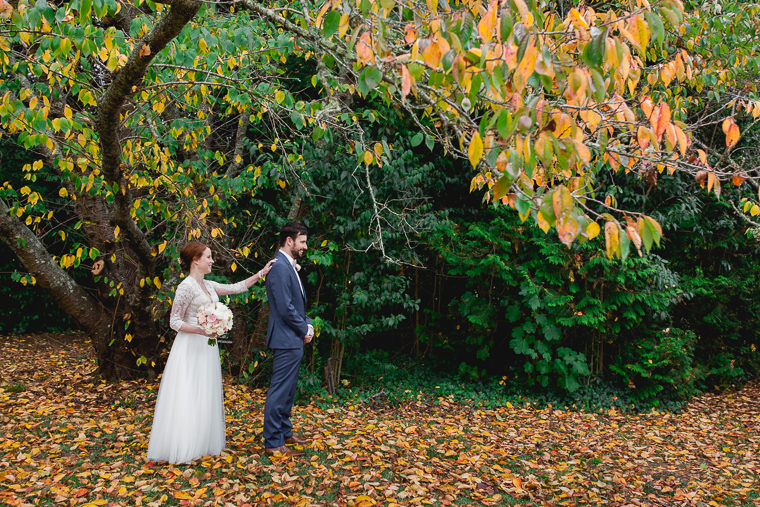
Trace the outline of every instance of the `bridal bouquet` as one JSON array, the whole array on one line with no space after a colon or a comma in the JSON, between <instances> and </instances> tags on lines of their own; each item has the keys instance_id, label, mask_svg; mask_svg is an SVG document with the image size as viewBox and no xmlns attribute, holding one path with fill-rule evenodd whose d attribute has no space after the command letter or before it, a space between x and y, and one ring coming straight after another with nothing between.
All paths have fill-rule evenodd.
<instances>
[{"instance_id":1,"label":"bridal bouquet","mask_svg":"<svg viewBox=\"0 0 760 507\"><path fill-rule=\"evenodd\" d=\"M199 308L197 316L197 324L208 334L218 337L226 333L232 328L233 322L233 315L230 309L222 303L217 302L204 305ZM217 343L215 338L209 338L208 344L212 346Z\"/></svg>"}]
</instances>

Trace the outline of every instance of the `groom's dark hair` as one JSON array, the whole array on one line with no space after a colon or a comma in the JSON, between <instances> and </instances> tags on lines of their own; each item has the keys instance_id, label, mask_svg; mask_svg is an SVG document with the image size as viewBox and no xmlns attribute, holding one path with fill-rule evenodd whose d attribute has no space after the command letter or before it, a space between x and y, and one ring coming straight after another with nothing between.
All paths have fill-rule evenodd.
<instances>
[{"instance_id":1,"label":"groom's dark hair","mask_svg":"<svg viewBox=\"0 0 760 507\"><path fill-rule=\"evenodd\" d=\"M284 246L286 242L286 239L290 237L294 240L300 235L307 235L308 231L306 227L302 224L298 222L292 221L285 224L280 231L280 247Z\"/></svg>"}]
</instances>

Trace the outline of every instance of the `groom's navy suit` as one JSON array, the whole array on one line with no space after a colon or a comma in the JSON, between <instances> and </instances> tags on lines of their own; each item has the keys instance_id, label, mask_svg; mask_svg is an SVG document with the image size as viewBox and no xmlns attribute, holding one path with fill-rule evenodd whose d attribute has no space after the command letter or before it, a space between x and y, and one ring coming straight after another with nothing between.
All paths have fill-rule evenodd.
<instances>
[{"instance_id":1,"label":"groom's navy suit","mask_svg":"<svg viewBox=\"0 0 760 507\"><path fill-rule=\"evenodd\" d=\"M275 448L284 445L284 441L293 435L290 419L291 410L295 393L303 350L304 340L311 322L305 313L306 297L295 269L283 252L279 251L276 256L276 260L266 278L266 289L269 305L269 318L267 338L267 346L273 350L273 373L265 404L263 433L266 448Z\"/></svg>"}]
</instances>

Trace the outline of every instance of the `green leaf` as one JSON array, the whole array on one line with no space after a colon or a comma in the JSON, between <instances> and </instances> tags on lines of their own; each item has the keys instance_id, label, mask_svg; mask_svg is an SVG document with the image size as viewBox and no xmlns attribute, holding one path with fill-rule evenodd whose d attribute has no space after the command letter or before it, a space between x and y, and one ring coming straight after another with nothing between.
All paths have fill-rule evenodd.
<instances>
[{"instance_id":1,"label":"green leaf","mask_svg":"<svg viewBox=\"0 0 760 507\"><path fill-rule=\"evenodd\" d=\"M79 8L79 12L80 22L84 25L89 23L91 13L92 5L92 0L80 0Z\"/></svg>"},{"instance_id":2,"label":"green leaf","mask_svg":"<svg viewBox=\"0 0 760 507\"><path fill-rule=\"evenodd\" d=\"M411 147L416 147L420 145L423 141L425 136L422 132L419 132L413 136L410 142Z\"/></svg>"},{"instance_id":3,"label":"green leaf","mask_svg":"<svg viewBox=\"0 0 760 507\"><path fill-rule=\"evenodd\" d=\"M333 10L326 15L324 20L323 29L323 33L326 37L330 37L338 31L341 16L339 11Z\"/></svg>"},{"instance_id":4,"label":"green leaf","mask_svg":"<svg viewBox=\"0 0 760 507\"><path fill-rule=\"evenodd\" d=\"M592 39L585 47L582 54L583 61L591 68L599 68L602 64L606 48L605 46L608 30L605 29L592 38Z\"/></svg>"},{"instance_id":5,"label":"green leaf","mask_svg":"<svg viewBox=\"0 0 760 507\"><path fill-rule=\"evenodd\" d=\"M506 195L509 191L512 183L515 179L508 173L504 173L499 179L496 183L493 188L493 194L494 200L500 199Z\"/></svg>"},{"instance_id":6,"label":"green leaf","mask_svg":"<svg viewBox=\"0 0 760 507\"><path fill-rule=\"evenodd\" d=\"M370 91L376 87L382 81L382 74L380 70L372 65L364 69L360 75L357 85L362 95L366 95Z\"/></svg>"},{"instance_id":7,"label":"green leaf","mask_svg":"<svg viewBox=\"0 0 760 507\"><path fill-rule=\"evenodd\" d=\"M501 15L500 31L501 37L502 42L507 42L513 31L514 21L509 11L503 11Z\"/></svg>"}]
</instances>

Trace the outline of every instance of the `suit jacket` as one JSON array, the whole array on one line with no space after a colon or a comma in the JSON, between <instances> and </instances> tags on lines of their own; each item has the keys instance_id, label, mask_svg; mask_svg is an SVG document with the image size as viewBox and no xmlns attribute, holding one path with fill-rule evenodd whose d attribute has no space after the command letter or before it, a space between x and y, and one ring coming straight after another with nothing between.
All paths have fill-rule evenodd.
<instances>
[{"instance_id":1,"label":"suit jacket","mask_svg":"<svg viewBox=\"0 0 760 507\"><path fill-rule=\"evenodd\" d=\"M305 308L307 303L305 294L302 290L295 270L283 253L278 251L275 262L266 278L266 289L269 305L269 317L267 339L267 346L272 349L297 349L303 347L303 338L307 333L311 320L306 316Z\"/></svg>"}]
</instances>

